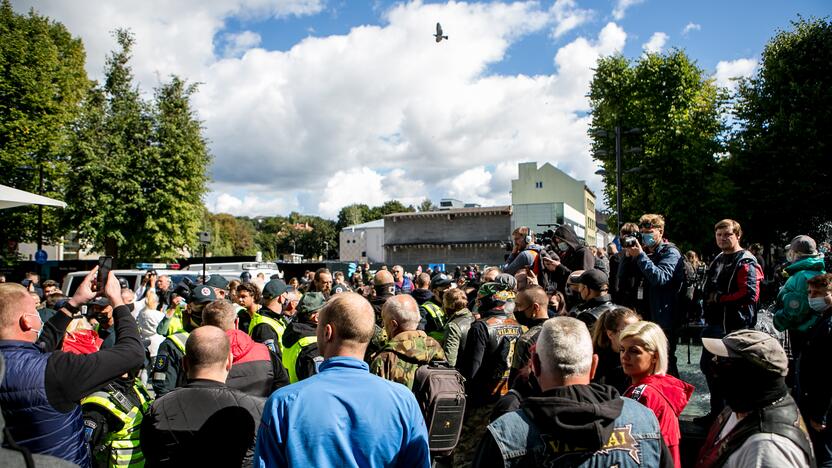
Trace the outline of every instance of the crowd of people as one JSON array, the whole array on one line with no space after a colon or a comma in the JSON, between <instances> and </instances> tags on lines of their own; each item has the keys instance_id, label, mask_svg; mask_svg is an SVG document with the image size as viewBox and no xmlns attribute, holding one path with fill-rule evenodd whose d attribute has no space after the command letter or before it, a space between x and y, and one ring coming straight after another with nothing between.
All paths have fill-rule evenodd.
<instances>
[{"instance_id":1,"label":"crowd of people","mask_svg":"<svg viewBox=\"0 0 832 468\"><path fill-rule=\"evenodd\" d=\"M826 382L825 358L832 349L832 274L826 274L826 245L798 235L787 245L787 262L772 275L784 279L771 308L776 332L756 330L766 272L760 249L743 249L740 223L726 218L713 227L719 254L706 265L694 252L683 253L667 239L663 216L645 213L637 223L624 223L617 241L602 249L584 245L570 226L560 226L541 242L527 226L514 229L512 250L502 266L459 266L452 272L364 265L347 274L322 268L292 279L242 277L231 282L216 273L191 284L172 284L171 278L149 271L136 292L112 275L98 285L97 268L89 273L71 297L63 297L57 283L28 275L23 284L0 283L0 402L3 432L2 466L353 466L585 466L682 467L680 416L697 389L680 378L675 353L682 327L695 322L702 330L701 368L710 394L710 412L694 421L708 432L694 465L705 467L783 467L832 466L832 388ZM443 388L429 376L452 377Z\"/></svg>"}]
</instances>

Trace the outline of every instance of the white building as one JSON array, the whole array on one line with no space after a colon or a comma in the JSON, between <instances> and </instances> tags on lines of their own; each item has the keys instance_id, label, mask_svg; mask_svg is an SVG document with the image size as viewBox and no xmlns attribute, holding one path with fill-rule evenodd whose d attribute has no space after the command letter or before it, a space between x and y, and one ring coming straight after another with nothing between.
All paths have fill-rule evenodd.
<instances>
[{"instance_id":1,"label":"white building","mask_svg":"<svg viewBox=\"0 0 832 468\"><path fill-rule=\"evenodd\" d=\"M345 227L341 231L339 237L339 255L340 261L351 262L359 262L384 263L384 219L381 219L364 223Z\"/></svg>"},{"instance_id":2,"label":"white building","mask_svg":"<svg viewBox=\"0 0 832 468\"><path fill-rule=\"evenodd\" d=\"M585 181L577 180L550 164L545 162L539 169L536 162L518 164L518 179L512 180L512 229L521 226L527 226L537 233L549 229L548 224L568 224L573 227L577 235L585 240L587 245L596 245L595 194L586 186Z\"/></svg>"}]
</instances>

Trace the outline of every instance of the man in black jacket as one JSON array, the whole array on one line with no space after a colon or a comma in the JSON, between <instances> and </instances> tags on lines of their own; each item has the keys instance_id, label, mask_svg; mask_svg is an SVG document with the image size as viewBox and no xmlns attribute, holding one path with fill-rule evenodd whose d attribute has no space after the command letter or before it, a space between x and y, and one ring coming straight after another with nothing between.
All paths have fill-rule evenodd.
<instances>
[{"instance_id":1,"label":"man in black jacket","mask_svg":"<svg viewBox=\"0 0 832 468\"><path fill-rule=\"evenodd\" d=\"M559 291L567 293L566 284L571 273L581 270L585 271L595 268L595 258L590 249L581 243L572 227L568 225L561 225L554 231L553 243L559 258L554 257L549 258L544 256L543 261L549 277L548 283L556 283ZM579 301L578 297L567 296L567 309Z\"/></svg>"},{"instance_id":2,"label":"man in black jacket","mask_svg":"<svg viewBox=\"0 0 832 468\"><path fill-rule=\"evenodd\" d=\"M229 387L253 396L266 397L270 396L273 391L288 384L290 379L279 357L264 344L256 342L248 335L236 327L237 313L236 307L229 301L220 299L207 305L203 311L203 324L215 326L223 330L229 339L233 361L233 365L226 382Z\"/></svg>"},{"instance_id":3,"label":"man in black jacket","mask_svg":"<svg viewBox=\"0 0 832 468\"><path fill-rule=\"evenodd\" d=\"M250 396L229 388L225 384L232 362L229 340L222 330L213 326L202 326L191 333L187 341L185 361L188 372L188 384L156 399L142 422L141 443L148 467L163 466L179 467L186 466L216 466L231 467L250 466L253 454L255 441L265 399Z\"/></svg>"},{"instance_id":4,"label":"man in black jacket","mask_svg":"<svg viewBox=\"0 0 832 468\"><path fill-rule=\"evenodd\" d=\"M143 365L144 351L136 323L121 298L121 288L114 274L110 272L104 291L114 308L113 316L117 339L114 346L86 356L59 351L66 328L75 315L80 316L79 307L96 297L90 286L97 273L97 266L87 275L70 300L59 306L59 312L45 324L41 321L32 298L23 286L7 283L0 286L0 349L6 361L7 371L0 388L0 401L10 434L20 444L34 453L50 454L85 467L91 464L89 449L84 436L80 400L114 378Z\"/></svg>"}]
</instances>

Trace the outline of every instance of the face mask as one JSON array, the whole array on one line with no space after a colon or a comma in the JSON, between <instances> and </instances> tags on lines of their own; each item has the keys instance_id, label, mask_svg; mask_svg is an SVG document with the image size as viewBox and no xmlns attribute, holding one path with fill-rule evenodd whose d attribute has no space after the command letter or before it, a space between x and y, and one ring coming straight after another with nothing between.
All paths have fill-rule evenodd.
<instances>
[{"instance_id":1,"label":"face mask","mask_svg":"<svg viewBox=\"0 0 832 468\"><path fill-rule=\"evenodd\" d=\"M563 252L567 251L569 247L569 245L565 242L558 242L557 245L559 250Z\"/></svg>"},{"instance_id":2,"label":"face mask","mask_svg":"<svg viewBox=\"0 0 832 468\"><path fill-rule=\"evenodd\" d=\"M37 333L37 338L39 338L42 333L44 324L42 320L41 321L41 327L38 329L37 330L33 329L28 331L33 331ZM27 315L37 316L40 318L39 314L24 314Z\"/></svg>"},{"instance_id":3,"label":"face mask","mask_svg":"<svg viewBox=\"0 0 832 468\"><path fill-rule=\"evenodd\" d=\"M642 233L642 244L646 247L652 247L656 242L652 233Z\"/></svg>"},{"instance_id":4,"label":"face mask","mask_svg":"<svg viewBox=\"0 0 832 468\"><path fill-rule=\"evenodd\" d=\"M558 315L558 309L555 307L551 305L549 305L548 308L548 315L550 318L554 317Z\"/></svg>"},{"instance_id":5,"label":"face mask","mask_svg":"<svg viewBox=\"0 0 832 468\"><path fill-rule=\"evenodd\" d=\"M532 328L530 327L534 326L535 320L526 316L522 313L518 313L514 315L516 319L521 325L528 327L526 328Z\"/></svg>"},{"instance_id":6,"label":"face mask","mask_svg":"<svg viewBox=\"0 0 832 468\"><path fill-rule=\"evenodd\" d=\"M826 296L822 297L808 298L808 303L811 309L818 312L822 312L830 306L826 302Z\"/></svg>"}]
</instances>

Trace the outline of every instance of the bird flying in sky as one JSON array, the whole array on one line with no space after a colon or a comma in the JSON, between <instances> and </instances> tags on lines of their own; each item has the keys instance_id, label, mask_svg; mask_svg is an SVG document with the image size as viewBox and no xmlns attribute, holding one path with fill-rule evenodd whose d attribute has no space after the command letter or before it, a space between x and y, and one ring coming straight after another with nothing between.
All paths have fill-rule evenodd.
<instances>
[{"instance_id":1,"label":"bird flying in sky","mask_svg":"<svg viewBox=\"0 0 832 468\"><path fill-rule=\"evenodd\" d=\"M446 35L443 35L443 31L440 23L436 23L436 34L434 34L437 43L441 42L443 39L447 40L450 38Z\"/></svg>"}]
</instances>

